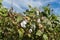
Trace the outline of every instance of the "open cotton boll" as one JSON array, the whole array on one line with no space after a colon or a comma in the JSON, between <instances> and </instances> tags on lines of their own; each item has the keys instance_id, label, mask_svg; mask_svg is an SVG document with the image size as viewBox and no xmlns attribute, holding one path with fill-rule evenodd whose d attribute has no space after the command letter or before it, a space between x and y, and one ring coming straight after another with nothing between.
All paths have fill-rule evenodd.
<instances>
[{"instance_id":1,"label":"open cotton boll","mask_svg":"<svg viewBox=\"0 0 60 40\"><path fill-rule=\"evenodd\" d=\"M32 31L32 29L29 29L29 33L33 32Z\"/></svg>"},{"instance_id":2,"label":"open cotton boll","mask_svg":"<svg viewBox=\"0 0 60 40\"><path fill-rule=\"evenodd\" d=\"M43 20L48 19L44 16L40 18L42 19L40 20Z\"/></svg>"},{"instance_id":3,"label":"open cotton boll","mask_svg":"<svg viewBox=\"0 0 60 40\"><path fill-rule=\"evenodd\" d=\"M41 22L40 19L37 19L37 22L40 23Z\"/></svg>"},{"instance_id":4,"label":"open cotton boll","mask_svg":"<svg viewBox=\"0 0 60 40\"><path fill-rule=\"evenodd\" d=\"M27 20L23 20L21 23L21 27L26 28Z\"/></svg>"},{"instance_id":5,"label":"open cotton boll","mask_svg":"<svg viewBox=\"0 0 60 40\"><path fill-rule=\"evenodd\" d=\"M37 12L37 15L39 15L39 11L35 11Z\"/></svg>"}]
</instances>

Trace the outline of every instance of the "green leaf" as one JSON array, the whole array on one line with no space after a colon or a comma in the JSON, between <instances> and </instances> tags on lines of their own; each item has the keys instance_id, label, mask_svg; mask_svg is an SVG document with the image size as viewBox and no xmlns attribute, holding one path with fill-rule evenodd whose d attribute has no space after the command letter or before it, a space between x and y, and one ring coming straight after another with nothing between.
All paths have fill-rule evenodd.
<instances>
[{"instance_id":1,"label":"green leaf","mask_svg":"<svg viewBox=\"0 0 60 40\"><path fill-rule=\"evenodd\" d=\"M48 40L48 38L47 34L43 34L43 38L44 40Z\"/></svg>"},{"instance_id":2,"label":"green leaf","mask_svg":"<svg viewBox=\"0 0 60 40\"><path fill-rule=\"evenodd\" d=\"M16 21L17 19L17 23L22 20L22 17L21 16L17 16Z\"/></svg>"},{"instance_id":3,"label":"green leaf","mask_svg":"<svg viewBox=\"0 0 60 40\"><path fill-rule=\"evenodd\" d=\"M0 0L0 2L1 4L3 0Z\"/></svg>"},{"instance_id":4,"label":"green leaf","mask_svg":"<svg viewBox=\"0 0 60 40\"><path fill-rule=\"evenodd\" d=\"M0 32L1 34L2 30L0 27Z\"/></svg>"},{"instance_id":5,"label":"green leaf","mask_svg":"<svg viewBox=\"0 0 60 40\"><path fill-rule=\"evenodd\" d=\"M39 30L37 30L36 35L38 36L40 36L44 33Z\"/></svg>"},{"instance_id":6,"label":"green leaf","mask_svg":"<svg viewBox=\"0 0 60 40\"><path fill-rule=\"evenodd\" d=\"M53 31L54 29L51 27L49 27L49 31Z\"/></svg>"},{"instance_id":7,"label":"green leaf","mask_svg":"<svg viewBox=\"0 0 60 40\"><path fill-rule=\"evenodd\" d=\"M24 29L21 28L17 31L19 32L19 37L21 37L22 38L24 33Z\"/></svg>"}]
</instances>

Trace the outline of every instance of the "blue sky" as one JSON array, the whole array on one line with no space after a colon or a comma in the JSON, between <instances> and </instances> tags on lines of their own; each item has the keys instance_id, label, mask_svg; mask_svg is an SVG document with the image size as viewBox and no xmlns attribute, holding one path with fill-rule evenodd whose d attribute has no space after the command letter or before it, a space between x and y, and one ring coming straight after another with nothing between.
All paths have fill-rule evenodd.
<instances>
[{"instance_id":1,"label":"blue sky","mask_svg":"<svg viewBox=\"0 0 60 40\"><path fill-rule=\"evenodd\" d=\"M6 8L10 8L11 6L12 5L13 5L14 9L14 11L21 12L23 12L30 7L27 6L30 5L33 7L37 7L37 8L45 6L48 4L50 4L50 6L53 10L54 8L54 12L56 15L60 15L60 0L13 0L13 4L10 3L12 3L12 0L3 0L2 4L3 2L3 4Z\"/></svg>"}]
</instances>

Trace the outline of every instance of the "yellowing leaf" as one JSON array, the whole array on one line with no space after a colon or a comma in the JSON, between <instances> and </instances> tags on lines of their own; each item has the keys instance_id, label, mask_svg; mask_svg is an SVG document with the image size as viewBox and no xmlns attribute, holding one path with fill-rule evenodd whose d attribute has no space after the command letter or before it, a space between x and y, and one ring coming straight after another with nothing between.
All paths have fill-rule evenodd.
<instances>
[{"instance_id":1,"label":"yellowing leaf","mask_svg":"<svg viewBox=\"0 0 60 40\"><path fill-rule=\"evenodd\" d=\"M28 34L28 37L31 37L31 34Z\"/></svg>"},{"instance_id":2,"label":"yellowing leaf","mask_svg":"<svg viewBox=\"0 0 60 40\"><path fill-rule=\"evenodd\" d=\"M21 28L17 31L19 32L19 37L23 37L24 31L25 30Z\"/></svg>"}]
</instances>

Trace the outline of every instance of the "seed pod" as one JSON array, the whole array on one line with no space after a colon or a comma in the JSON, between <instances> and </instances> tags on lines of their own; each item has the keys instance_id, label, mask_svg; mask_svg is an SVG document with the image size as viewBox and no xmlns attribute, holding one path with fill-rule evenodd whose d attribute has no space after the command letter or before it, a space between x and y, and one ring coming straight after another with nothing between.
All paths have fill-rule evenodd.
<instances>
[{"instance_id":1,"label":"seed pod","mask_svg":"<svg viewBox=\"0 0 60 40\"><path fill-rule=\"evenodd\" d=\"M41 29L43 28L43 25L41 24L38 25L40 30Z\"/></svg>"}]
</instances>

